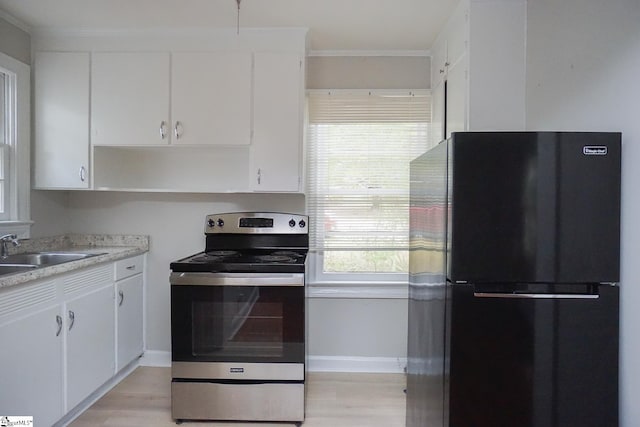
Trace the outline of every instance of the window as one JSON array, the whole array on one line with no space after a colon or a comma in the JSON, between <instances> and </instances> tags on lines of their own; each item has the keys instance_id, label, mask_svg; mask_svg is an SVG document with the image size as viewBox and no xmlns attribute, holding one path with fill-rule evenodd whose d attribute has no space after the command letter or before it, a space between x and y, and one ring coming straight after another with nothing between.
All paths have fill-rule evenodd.
<instances>
[{"instance_id":1,"label":"window","mask_svg":"<svg viewBox=\"0 0 640 427\"><path fill-rule=\"evenodd\" d=\"M29 203L30 181L29 177L30 111L30 75L29 66L18 61L7 55L0 53L0 233L15 233L23 237L28 237L29 231Z\"/></svg>"},{"instance_id":2,"label":"window","mask_svg":"<svg viewBox=\"0 0 640 427\"><path fill-rule=\"evenodd\" d=\"M8 189L10 183L8 179L7 172L9 164L8 154L10 135L9 127L10 119L9 114L11 110L11 103L9 97L11 90L9 86L10 82L10 77L7 71L0 68L0 220L4 220L8 219L8 210L9 204L6 197L11 193Z\"/></svg>"},{"instance_id":3,"label":"window","mask_svg":"<svg viewBox=\"0 0 640 427\"><path fill-rule=\"evenodd\" d=\"M313 92L308 95L308 146L307 209L310 216L310 270L312 283L330 282L406 283L408 267L409 206L409 162L428 149L430 122L430 95L428 91L398 92Z\"/></svg>"}]
</instances>

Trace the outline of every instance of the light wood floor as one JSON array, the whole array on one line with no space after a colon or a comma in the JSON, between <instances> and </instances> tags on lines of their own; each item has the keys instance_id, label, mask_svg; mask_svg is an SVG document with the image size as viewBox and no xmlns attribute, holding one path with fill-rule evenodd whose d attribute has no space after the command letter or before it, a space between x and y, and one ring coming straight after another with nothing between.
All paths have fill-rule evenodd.
<instances>
[{"instance_id":1,"label":"light wood floor","mask_svg":"<svg viewBox=\"0 0 640 427\"><path fill-rule=\"evenodd\" d=\"M403 427L405 423L405 376L399 374L311 373L307 375L306 419L302 427ZM105 426L130 427L153 426L175 426L170 413L170 368L139 367L131 374L72 423L70 427L94 427ZM183 422L182 427L250 427L292 426L292 424L221 422Z\"/></svg>"}]
</instances>

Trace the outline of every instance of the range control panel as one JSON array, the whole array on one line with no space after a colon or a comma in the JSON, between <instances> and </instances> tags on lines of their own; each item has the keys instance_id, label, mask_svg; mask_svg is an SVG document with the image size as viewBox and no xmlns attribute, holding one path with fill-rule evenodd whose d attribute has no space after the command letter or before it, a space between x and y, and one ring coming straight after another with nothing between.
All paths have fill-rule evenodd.
<instances>
[{"instance_id":1,"label":"range control panel","mask_svg":"<svg viewBox=\"0 0 640 427\"><path fill-rule=\"evenodd\" d=\"M205 234L224 233L251 234L255 233L274 234L308 234L308 216L304 215L288 213L241 212L225 213L207 215L205 223Z\"/></svg>"}]
</instances>

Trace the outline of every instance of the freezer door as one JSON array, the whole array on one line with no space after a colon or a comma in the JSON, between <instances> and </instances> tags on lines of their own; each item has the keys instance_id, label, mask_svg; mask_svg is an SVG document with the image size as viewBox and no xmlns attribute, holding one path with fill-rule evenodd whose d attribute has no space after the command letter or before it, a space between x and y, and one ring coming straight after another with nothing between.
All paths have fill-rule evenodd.
<instances>
[{"instance_id":1,"label":"freezer door","mask_svg":"<svg viewBox=\"0 0 640 427\"><path fill-rule=\"evenodd\" d=\"M575 426L586 427L616 427L618 423L618 321L619 287L601 284L595 294L571 294L571 289L555 294L517 294L502 292L477 292L473 285L453 285L451 307L450 399L450 427L484 426L553 427Z\"/></svg>"},{"instance_id":2,"label":"freezer door","mask_svg":"<svg viewBox=\"0 0 640 427\"><path fill-rule=\"evenodd\" d=\"M618 282L620 253L620 166L621 134L614 133L546 132L465 132L454 134L450 142L451 196L450 255L448 262L448 276L455 283L468 282L579 283Z\"/></svg>"}]
</instances>

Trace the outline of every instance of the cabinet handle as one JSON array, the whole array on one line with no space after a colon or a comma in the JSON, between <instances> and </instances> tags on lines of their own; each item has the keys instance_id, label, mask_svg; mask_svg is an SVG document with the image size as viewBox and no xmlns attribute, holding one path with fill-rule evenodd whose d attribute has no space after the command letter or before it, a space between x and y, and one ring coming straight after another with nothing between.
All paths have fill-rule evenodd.
<instances>
[{"instance_id":1,"label":"cabinet handle","mask_svg":"<svg viewBox=\"0 0 640 427\"><path fill-rule=\"evenodd\" d=\"M183 127L180 121L176 121L174 128L174 132L176 139L181 139Z\"/></svg>"},{"instance_id":2,"label":"cabinet handle","mask_svg":"<svg viewBox=\"0 0 640 427\"><path fill-rule=\"evenodd\" d=\"M118 293L120 298L119 305L119 306L123 306L122 305L124 301L124 293L121 289Z\"/></svg>"},{"instance_id":3,"label":"cabinet handle","mask_svg":"<svg viewBox=\"0 0 640 427\"><path fill-rule=\"evenodd\" d=\"M257 184L260 185L261 183L261 169L259 168L257 172Z\"/></svg>"},{"instance_id":4,"label":"cabinet handle","mask_svg":"<svg viewBox=\"0 0 640 427\"><path fill-rule=\"evenodd\" d=\"M135 268L135 265L131 265L124 268L127 270L135 270L136 266Z\"/></svg>"},{"instance_id":5,"label":"cabinet handle","mask_svg":"<svg viewBox=\"0 0 640 427\"><path fill-rule=\"evenodd\" d=\"M163 139L164 140L166 136L166 125L165 121L161 121L160 128L160 133L161 139Z\"/></svg>"},{"instance_id":6,"label":"cabinet handle","mask_svg":"<svg viewBox=\"0 0 640 427\"><path fill-rule=\"evenodd\" d=\"M69 315L70 323L68 330L71 331L72 327L73 328L75 320L75 314L73 311L69 310L68 315Z\"/></svg>"},{"instance_id":7,"label":"cabinet handle","mask_svg":"<svg viewBox=\"0 0 640 427\"><path fill-rule=\"evenodd\" d=\"M62 318L60 315L56 315L56 320L58 328L56 333L56 337L59 336L62 330L63 323Z\"/></svg>"},{"instance_id":8,"label":"cabinet handle","mask_svg":"<svg viewBox=\"0 0 640 427\"><path fill-rule=\"evenodd\" d=\"M84 166L81 166L79 172L79 177L82 182L84 182L86 178L86 170Z\"/></svg>"}]
</instances>

